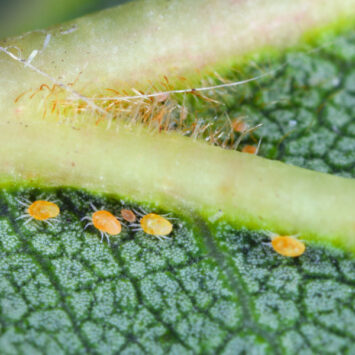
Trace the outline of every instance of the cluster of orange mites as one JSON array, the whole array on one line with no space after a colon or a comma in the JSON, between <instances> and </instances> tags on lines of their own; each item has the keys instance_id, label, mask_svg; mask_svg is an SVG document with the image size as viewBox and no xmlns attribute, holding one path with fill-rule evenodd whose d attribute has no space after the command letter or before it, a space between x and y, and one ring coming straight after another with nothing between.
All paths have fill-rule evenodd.
<instances>
[{"instance_id":1,"label":"cluster of orange mites","mask_svg":"<svg viewBox=\"0 0 355 355\"><path fill-rule=\"evenodd\" d=\"M84 217L82 220L89 220L85 228L92 225L101 233L101 242L105 236L108 242L110 242L109 237L119 235L122 229L122 224L128 222L129 226L133 228L134 231L143 231L148 234L157 237L159 240L168 238L166 236L172 232L173 226L171 222L166 218L160 215L153 213L142 213L139 211L134 211L127 209L122 209L119 217L114 216L111 212L102 209L98 210L92 205L94 212L89 216ZM32 203L26 200L27 204L21 201L18 202L26 207L26 212L17 219L27 218L26 224L33 219L39 221L43 221L49 224L52 224L47 220L51 220L55 221L60 212L59 206L53 202L42 200L38 200ZM135 222L139 219L139 224Z\"/></svg>"},{"instance_id":2,"label":"cluster of orange mites","mask_svg":"<svg viewBox=\"0 0 355 355\"><path fill-rule=\"evenodd\" d=\"M139 211L127 209L121 209L119 217L114 216L111 212L101 209L100 211L91 205L94 211L90 216L86 216L81 220L87 220L89 221L85 227L93 226L101 233L101 242L105 236L109 244L110 242L109 236L115 236L121 233L122 228L122 224L127 222L133 231L143 231L147 234L157 237L159 240L166 239L168 235L172 232L173 226L171 222L163 216L153 213L143 213ZM27 204L19 200L22 205L26 206L26 213L17 218L19 219L28 218L26 224L32 219L49 223L48 219L54 220L60 214L60 208L56 203L43 200L38 200L32 203L27 200ZM274 250L281 255L288 257L297 257L303 254L305 250L304 243L292 236L273 236L271 239L271 244ZM136 222L139 218L139 223Z\"/></svg>"}]
</instances>

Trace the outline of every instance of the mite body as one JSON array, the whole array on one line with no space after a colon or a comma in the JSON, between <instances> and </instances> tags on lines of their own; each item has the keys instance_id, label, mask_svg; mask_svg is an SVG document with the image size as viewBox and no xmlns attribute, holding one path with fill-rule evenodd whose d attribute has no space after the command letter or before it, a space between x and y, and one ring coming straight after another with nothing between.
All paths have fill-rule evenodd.
<instances>
[{"instance_id":1,"label":"mite body","mask_svg":"<svg viewBox=\"0 0 355 355\"><path fill-rule=\"evenodd\" d=\"M279 254L288 257L296 257L300 256L304 253L306 248L304 243L301 241L291 236L277 236L273 238L272 237L271 243L274 250Z\"/></svg>"},{"instance_id":2,"label":"mite body","mask_svg":"<svg viewBox=\"0 0 355 355\"><path fill-rule=\"evenodd\" d=\"M172 223L165 218L159 215L152 213L151 213L142 217L140 221L140 224L144 232L151 235L156 236L164 237L170 234L173 228Z\"/></svg>"},{"instance_id":3,"label":"mite body","mask_svg":"<svg viewBox=\"0 0 355 355\"><path fill-rule=\"evenodd\" d=\"M58 205L54 202L49 201L45 200L38 200L31 202L28 200L18 200L19 203L26 208L24 213L16 219L27 219L24 224L28 223L32 220L43 221L50 225L52 225L48 220L50 219L55 221L60 213L60 209Z\"/></svg>"},{"instance_id":4,"label":"mite body","mask_svg":"<svg viewBox=\"0 0 355 355\"><path fill-rule=\"evenodd\" d=\"M242 152L245 153L253 154L257 154L257 147L252 145L247 145L243 147Z\"/></svg>"},{"instance_id":5,"label":"mite body","mask_svg":"<svg viewBox=\"0 0 355 355\"><path fill-rule=\"evenodd\" d=\"M137 218L133 211L132 211L128 209L121 209L121 217L126 221L130 223L136 222Z\"/></svg>"},{"instance_id":6,"label":"mite body","mask_svg":"<svg viewBox=\"0 0 355 355\"><path fill-rule=\"evenodd\" d=\"M138 216L140 217L139 224L131 224L133 231L143 231L147 234L155 237L160 240L165 239L171 239L167 236L173 231L173 224L166 218L164 216L153 213L142 213L135 211Z\"/></svg>"},{"instance_id":7,"label":"mite body","mask_svg":"<svg viewBox=\"0 0 355 355\"><path fill-rule=\"evenodd\" d=\"M86 224L85 229L89 226L93 226L100 232L101 238L102 243L105 236L109 245L110 245L110 236L115 236L121 233L122 227L120 222L111 212L104 210L98 210L92 205L94 212L89 216L84 217L82 220L89 220L89 223Z\"/></svg>"}]
</instances>

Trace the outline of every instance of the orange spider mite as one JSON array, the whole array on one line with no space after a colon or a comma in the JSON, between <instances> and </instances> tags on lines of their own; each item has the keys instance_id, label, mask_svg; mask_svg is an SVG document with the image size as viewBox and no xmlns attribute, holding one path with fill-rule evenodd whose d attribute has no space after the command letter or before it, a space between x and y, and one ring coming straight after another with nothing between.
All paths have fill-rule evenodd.
<instances>
[{"instance_id":1,"label":"orange spider mite","mask_svg":"<svg viewBox=\"0 0 355 355\"><path fill-rule=\"evenodd\" d=\"M242 151L243 153L256 154L257 152L257 147L252 145L247 145L243 147Z\"/></svg>"},{"instance_id":2,"label":"orange spider mite","mask_svg":"<svg viewBox=\"0 0 355 355\"><path fill-rule=\"evenodd\" d=\"M232 123L232 127L234 131L234 132L241 133L247 130L248 128L248 126L243 120L239 119L235 119Z\"/></svg>"},{"instance_id":3,"label":"orange spider mite","mask_svg":"<svg viewBox=\"0 0 355 355\"><path fill-rule=\"evenodd\" d=\"M97 210L94 205L90 204L94 210L91 216L87 216L81 219L84 220L89 220L84 229L91 225L100 231L101 237L101 242L103 242L104 235L110 245L109 235L110 236L118 235L122 230L121 224L117 218L111 213L105 210Z\"/></svg>"},{"instance_id":4,"label":"orange spider mite","mask_svg":"<svg viewBox=\"0 0 355 355\"><path fill-rule=\"evenodd\" d=\"M135 214L131 210L127 209L121 209L121 215L123 219L130 223L131 223L135 222L137 218Z\"/></svg>"},{"instance_id":5,"label":"orange spider mite","mask_svg":"<svg viewBox=\"0 0 355 355\"><path fill-rule=\"evenodd\" d=\"M54 218L58 216L60 212L60 209L57 204L54 203L49 201L42 200L38 200L34 202L27 208L27 210L28 214L33 218L37 220L43 221L48 219L50 218Z\"/></svg>"},{"instance_id":6,"label":"orange spider mite","mask_svg":"<svg viewBox=\"0 0 355 355\"><path fill-rule=\"evenodd\" d=\"M31 202L26 199L24 201L18 200L18 202L26 208L25 213L16 219L22 219L27 218L26 224L33 219L40 221L44 221L49 224L48 219L53 219L58 216L60 212L60 208L56 203L44 200L38 200Z\"/></svg>"},{"instance_id":7,"label":"orange spider mite","mask_svg":"<svg viewBox=\"0 0 355 355\"><path fill-rule=\"evenodd\" d=\"M304 243L293 237L289 236L277 236L272 239L271 243L274 250L278 253L284 256L289 257L297 257L303 254L304 253L306 248Z\"/></svg>"},{"instance_id":8,"label":"orange spider mite","mask_svg":"<svg viewBox=\"0 0 355 355\"><path fill-rule=\"evenodd\" d=\"M100 231L101 235L101 241L103 240L103 236L105 235L107 240L108 240L108 244L109 242L110 244L109 235L117 235L121 232L122 226L121 228L121 224L119 221L114 215L109 212L105 210L97 210L99 211L95 211L92 215L92 223L96 229L97 228Z\"/></svg>"}]
</instances>

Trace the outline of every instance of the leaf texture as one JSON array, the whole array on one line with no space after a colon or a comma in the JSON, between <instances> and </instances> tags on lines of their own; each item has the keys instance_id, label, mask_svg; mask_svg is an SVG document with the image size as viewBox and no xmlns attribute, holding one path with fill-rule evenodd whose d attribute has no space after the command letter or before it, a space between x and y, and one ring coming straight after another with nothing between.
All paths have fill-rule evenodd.
<instances>
[{"instance_id":1,"label":"leaf texture","mask_svg":"<svg viewBox=\"0 0 355 355\"><path fill-rule=\"evenodd\" d=\"M125 227L119 237L111 237L111 245L100 243L99 234L92 226L86 229L81 219L92 211L89 202L119 214L121 207L136 208L128 203L69 189L43 190L22 188L0 191L0 348L2 354L279 354L353 354L355 350L355 259L341 250L321 245L307 244L306 253L296 259L282 257L273 251L267 233L238 230L219 220L213 223L201 220L198 216L175 216L172 240L160 241L142 232L133 232ZM226 113L231 117L248 116L251 123L264 123L242 144L255 142L263 136L260 155L311 169L350 177L355 177L355 125L353 109L355 101L355 73L350 64L355 58L355 37L346 33L337 37L330 45L313 52L294 52L286 55L287 65L275 75L239 89L215 94L226 105L200 112L207 122ZM37 199L42 195L58 200L62 212L57 223L52 226L17 219L24 211L17 198ZM162 212L151 207L143 206L149 211Z\"/></svg>"}]
</instances>

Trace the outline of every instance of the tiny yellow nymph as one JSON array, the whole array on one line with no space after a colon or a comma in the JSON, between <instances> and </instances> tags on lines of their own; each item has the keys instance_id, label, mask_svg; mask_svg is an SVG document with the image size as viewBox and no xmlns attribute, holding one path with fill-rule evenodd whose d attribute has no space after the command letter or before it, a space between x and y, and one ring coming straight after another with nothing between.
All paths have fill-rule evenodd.
<instances>
[{"instance_id":1,"label":"tiny yellow nymph","mask_svg":"<svg viewBox=\"0 0 355 355\"><path fill-rule=\"evenodd\" d=\"M273 238L272 239L271 243L274 250L281 255L288 257L297 257L303 254L304 253L306 248L304 243L301 241L291 236L277 236Z\"/></svg>"}]
</instances>

